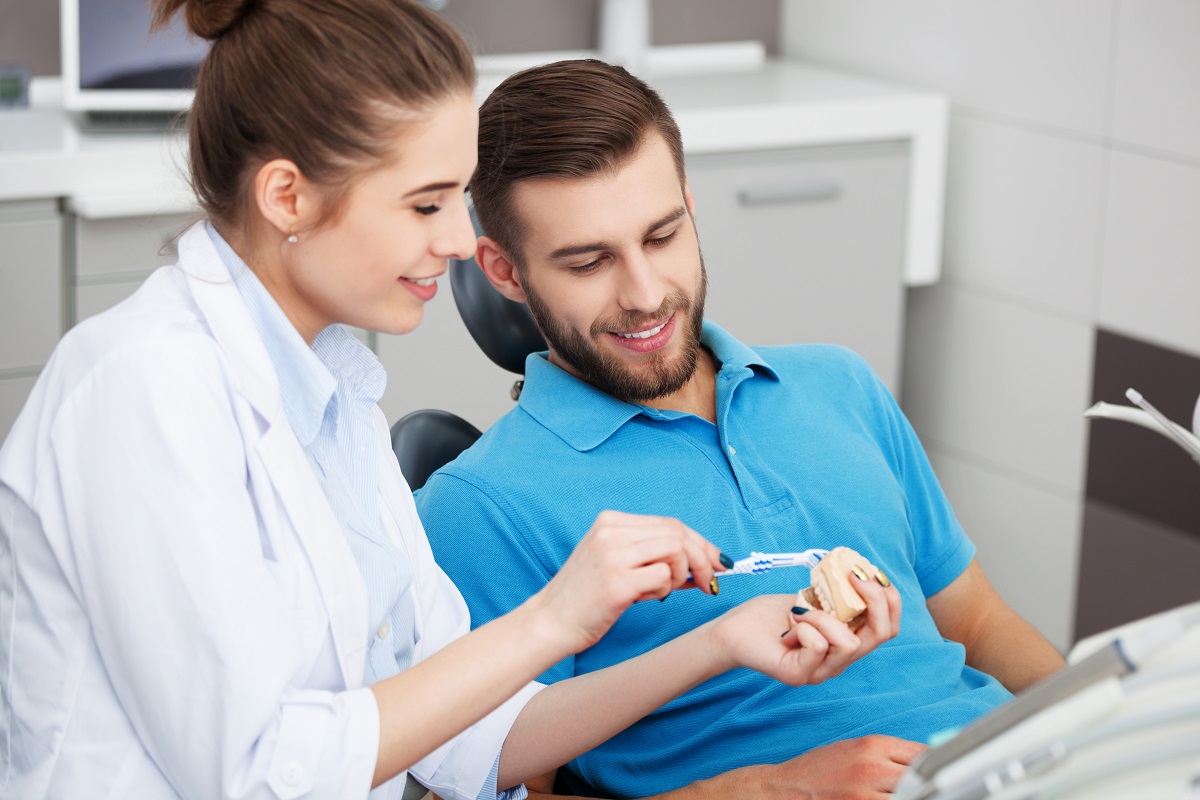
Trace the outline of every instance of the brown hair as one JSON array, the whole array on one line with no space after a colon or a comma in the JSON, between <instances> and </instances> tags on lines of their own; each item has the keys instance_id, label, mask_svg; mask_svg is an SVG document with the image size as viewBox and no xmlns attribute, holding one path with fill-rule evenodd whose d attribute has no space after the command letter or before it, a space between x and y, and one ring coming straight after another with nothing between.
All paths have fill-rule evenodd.
<instances>
[{"instance_id":1,"label":"brown hair","mask_svg":"<svg viewBox=\"0 0 1200 800\"><path fill-rule=\"evenodd\" d=\"M460 36L438 15L409 0L154 0L154 28L161 28L182 8L191 34L214 42L198 73L194 102L188 117L190 165L193 187L202 208L218 226L245 224L249 218L249 182L257 168L274 157L288 158L323 191L322 223L335 216L355 179L382 162L399 126L454 92L471 92L476 78L472 53Z\"/></svg>"},{"instance_id":2,"label":"brown hair","mask_svg":"<svg viewBox=\"0 0 1200 800\"><path fill-rule=\"evenodd\" d=\"M520 248L525 231L511 199L515 185L525 179L585 177L615 171L640 148L647 135L655 130L662 135L671 151L681 183L685 177L683 149L679 129L667 106L652 88L620 67L590 59L560 62L532 68L509 77L495 89L480 108L478 167L471 183L471 194L481 227L520 265L523 260Z\"/></svg>"}]
</instances>

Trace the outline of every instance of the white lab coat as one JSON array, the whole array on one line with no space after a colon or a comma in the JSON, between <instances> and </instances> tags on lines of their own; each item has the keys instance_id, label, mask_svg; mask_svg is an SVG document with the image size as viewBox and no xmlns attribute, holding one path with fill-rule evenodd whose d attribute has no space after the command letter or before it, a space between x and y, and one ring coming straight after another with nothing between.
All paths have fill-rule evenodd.
<instances>
[{"instance_id":1,"label":"white lab coat","mask_svg":"<svg viewBox=\"0 0 1200 800\"><path fill-rule=\"evenodd\" d=\"M364 583L339 525L283 412L275 372L244 303L201 225L181 237L179 265L158 270L127 302L78 326L63 338L0 452L0 797L81 797L366 797L377 756L380 721L371 691L362 686L369 608ZM469 630L467 609L456 589L434 562L410 494L389 447L386 421L378 411L381 517L415 566L416 661ZM475 797L518 711L538 687L531 685L493 714L413 767L413 775L443 795Z\"/></svg>"}]
</instances>

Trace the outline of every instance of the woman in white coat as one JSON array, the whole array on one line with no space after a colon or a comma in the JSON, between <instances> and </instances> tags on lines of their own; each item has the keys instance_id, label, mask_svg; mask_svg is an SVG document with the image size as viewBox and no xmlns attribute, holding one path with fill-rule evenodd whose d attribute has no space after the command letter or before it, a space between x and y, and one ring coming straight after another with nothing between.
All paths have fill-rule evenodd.
<instances>
[{"instance_id":1,"label":"woman in white coat","mask_svg":"<svg viewBox=\"0 0 1200 800\"><path fill-rule=\"evenodd\" d=\"M544 690L530 681L552 663L595 642L630 603L706 582L722 558L713 546L675 521L605 513L558 576L515 612L470 633L464 602L433 560L376 405L384 380L377 361L341 324L398 334L415 328L449 257L470 257L475 246L463 195L476 164L471 52L438 16L401 0L157 0L159 24L183 8L191 31L212 41L189 120L192 180L207 217L179 240L179 264L156 272L129 300L65 335L0 454L0 797L352 797L405 795L406 775L448 797L493 797L574 757L668 699L724 669L744 664L797 684L823 680L895 632L897 600L870 584L871 626L861 638L815 611L788 632L788 597L760 598L634 662Z\"/></svg>"}]
</instances>

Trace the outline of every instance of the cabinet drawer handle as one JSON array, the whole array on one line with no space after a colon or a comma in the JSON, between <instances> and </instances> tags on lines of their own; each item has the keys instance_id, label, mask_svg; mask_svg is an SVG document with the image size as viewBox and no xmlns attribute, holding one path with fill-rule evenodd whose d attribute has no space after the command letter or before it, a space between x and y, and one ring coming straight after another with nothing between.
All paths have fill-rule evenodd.
<instances>
[{"instance_id":1,"label":"cabinet drawer handle","mask_svg":"<svg viewBox=\"0 0 1200 800\"><path fill-rule=\"evenodd\" d=\"M738 190L738 204L749 207L788 203L828 202L837 199L842 191L837 184L805 184L801 185L763 187Z\"/></svg>"}]
</instances>

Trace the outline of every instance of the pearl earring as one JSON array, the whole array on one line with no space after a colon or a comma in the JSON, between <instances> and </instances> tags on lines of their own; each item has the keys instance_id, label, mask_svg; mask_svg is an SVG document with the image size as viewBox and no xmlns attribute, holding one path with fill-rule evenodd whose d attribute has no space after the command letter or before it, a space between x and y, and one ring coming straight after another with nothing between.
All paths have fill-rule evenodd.
<instances>
[{"instance_id":1,"label":"pearl earring","mask_svg":"<svg viewBox=\"0 0 1200 800\"><path fill-rule=\"evenodd\" d=\"M292 233L287 238L287 243L294 244L298 242L298 238L296 234Z\"/></svg>"}]
</instances>

